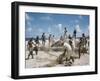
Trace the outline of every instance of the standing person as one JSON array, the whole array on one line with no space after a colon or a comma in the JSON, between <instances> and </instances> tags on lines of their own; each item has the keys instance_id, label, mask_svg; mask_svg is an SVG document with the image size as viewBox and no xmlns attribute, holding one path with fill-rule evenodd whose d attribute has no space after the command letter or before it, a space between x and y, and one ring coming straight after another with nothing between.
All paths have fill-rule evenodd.
<instances>
[{"instance_id":1,"label":"standing person","mask_svg":"<svg viewBox=\"0 0 100 81\"><path fill-rule=\"evenodd\" d=\"M33 46L34 42L33 44L33 38L31 38L28 42L27 46L29 51L28 58L28 60L31 54L32 58L33 60Z\"/></svg>"},{"instance_id":2,"label":"standing person","mask_svg":"<svg viewBox=\"0 0 100 81\"><path fill-rule=\"evenodd\" d=\"M36 44L33 45L35 46L33 50L34 50L36 55L38 54L38 45Z\"/></svg>"},{"instance_id":3,"label":"standing person","mask_svg":"<svg viewBox=\"0 0 100 81\"><path fill-rule=\"evenodd\" d=\"M75 47L76 45L76 35L77 33L76 28L73 32L73 38L75 38L74 42L75 40Z\"/></svg>"},{"instance_id":4,"label":"standing person","mask_svg":"<svg viewBox=\"0 0 100 81\"><path fill-rule=\"evenodd\" d=\"M82 38L85 38L85 34L83 32L82 34Z\"/></svg>"},{"instance_id":5,"label":"standing person","mask_svg":"<svg viewBox=\"0 0 100 81\"><path fill-rule=\"evenodd\" d=\"M82 39L84 40L86 37L84 33L82 33Z\"/></svg>"},{"instance_id":6,"label":"standing person","mask_svg":"<svg viewBox=\"0 0 100 81\"><path fill-rule=\"evenodd\" d=\"M79 51L78 49L79 53L79 59L81 55L81 54L82 42L82 38L80 38L79 47Z\"/></svg>"},{"instance_id":7,"label":"standing person","mask_svg":"<svg viewBox=\"0 0 100 81\"><path fill-rule=\"evenodd\" d=\"M84 33L82 35L82 39L84 47L86 47L86 37Z\"/></svg>"},{"instance_id":8,"label":"standing person","mask_svg":"<svg viewBox=\"0 0 100 81\"><path fill-rule=\"evenodd\" d=\"M53 35L49 34L48 40L49 44L49 48L51 44L51 36Z\"/></svg>"},{"instance_id":9,"label":"standing person","mask_svg":"<svg viewBox=\"0 0 100 81\"><path fill-rule=\"evenodd\" d=\"M70 33L68 38L71 39L71 36Z\"/></svg>"},{"instance_id":10,"label":"standing person","mask_svg":"<svg viewBox=\"0 0 100 81\"><path fill-rule=\"evenodd\" d=\"M76 40L76 32L77 34L76 28L73 32L73 36Z\"/></svg>"},{"instance_id":11,"label":"standing person","mask_svg":"<svg viewBox=\"0 0 100 81\"><path fill-rule=\"evenodd\" d=\"M64 31L64 39L68 38L67 37L67 30L65 26Z\"/></svg>"},{"instance_id":12,"label":"standing person","mask_svg":"<svg viewBox=\"0 0 100 81\"><path fill-rule=\"evenodd\" d=\"M43 33L41 38L42 40L42 45L45 46L46 38L45 33Z\"/></svg>"},{"instance_id":13,"label":"standing person","mask_svg":"<svg viewBox=\"0 0 100 81\"><path fill-rule=\"evenodd\" d=\"M63 41L63 36L60 36L60 41Z\"/></svg>"},{"instance_id":14,"label":"standing person","mask_svg":"<svg viewBox=\"0 0 100 81\"><path fill-rule=\"evenodd\" d=\"M54 36L55 38L54 34L51 39L53 45L55 42L55 40Z\"/></svg>"},{"instance_id":15,"label":"standing person","mask_svg":"<svg viewBox=\"0 0 100 81\"><path fill-rule=\"evenodd\" d=\"M39 36L37 36L35 40L36 43L39 47L40 42L39 44Z\"/></svg>"},{"instance_id":16,"label":"standing person","mask_svg":"<svg viewBox=\"0 0 100 81\"><path fill-rule=\"evenodd\" d=\"M74 48L73 50L73 43L72 45L73 41L72 43L72 37L69 38L69 43L72 49L73 52Z\"/></svg>"}]
</instances>

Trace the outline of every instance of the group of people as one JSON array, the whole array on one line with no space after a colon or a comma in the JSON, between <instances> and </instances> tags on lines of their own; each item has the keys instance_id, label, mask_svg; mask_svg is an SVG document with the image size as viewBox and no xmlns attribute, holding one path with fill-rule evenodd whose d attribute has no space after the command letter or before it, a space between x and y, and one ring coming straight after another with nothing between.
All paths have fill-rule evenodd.
<instances>
[{"instance_id":1,"label":"group of people","mask_svg":"<svg viewBox=\"0 0 100 81\"><path fill-rule=\"evenodd\" d=\"M45 46L46 42L47 39L48 41L48 45L50 48L52 44L55 43L54 39L54 35L50 34L49 33L48 39L45 34L44 32L41 37L41 38L38 37L40 36L35 36L37 37L33 39L33 38L30 39L27 44L28 50L29 51L28 58L28 60L31 55L33 59L34 57L32 56L34 55L33 52L34 50L36 55L38 54L38 50L40 43L40 39L42 41L42 46ZM72 37L69 33L69 36L68 33L66 32L68 32L66 27L64 28L64 32L63 36L61 36L59 40L64 42L66 39L69 39L69 44L72 45L72 38L73 38L77 39L76 38L77 31L75 30L74 29ZM85 34L83 33L81 38L80 39L80 43L86 40ZM34 39L34 43L33 41Z\"/></svg>"},{"instance_id":2,"label":"group of people","mask_svg":"<svg viewBox=\"0 0 100 81\"><path fill-rule=\"evenodd\" d=\"M40 39L38 35L34 40L37 45L41 44L40 43L39 39L40 40L42 41L42 45L45 46L46 42L46 38L47 40L45 33L43 33ZM48 39L49 45L50 47L50 43L53 42L54 42L54 35L50 34L49 35Z\"/></svg>"},{"instance_id":3,"label":"group of people","mask_svg":"<svg viewBox=\"0 0 100 81\"><path fill-rule=\"evenodd\" d=\"M34 55L33 52L34 50L36 55L38 54L38 49L40 44L40 40L42 41L42 46L45 46L46 40L47 39L45 33L43 33L41 37L41 40L38 35L37 37L36 35L36 38L35 39L32 38L28 41L27 46L29 52L28 57L29 58L27 58L28 60L31 55L33 59L34 58L33 55ZM51 45L51 42L54 42L54 35L50 34L48 38L49 46ZM33 41L34 40L34 43Z\"/></svg>"}]
</instances>

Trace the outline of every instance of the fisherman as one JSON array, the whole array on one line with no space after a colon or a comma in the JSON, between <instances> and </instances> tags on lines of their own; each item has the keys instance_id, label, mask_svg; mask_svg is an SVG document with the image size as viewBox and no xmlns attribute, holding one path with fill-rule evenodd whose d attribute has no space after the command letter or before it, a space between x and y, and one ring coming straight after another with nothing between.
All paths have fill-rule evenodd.
<instances>
[{"instance_id":1,"label":"fisherman","mask_svg":"<svg viewBox=\"0 0 100 81\"><path fill-rule=\"evenodd\" d=\"M73 38L74 36L76 40L76 32L77 34L76 28L73 32Z\"/></svg>"},{"instance_id":2,"label":"fisherman","mask_svg":"<svg viewBox=\"0 0 100 81\"><path fill-rule=\"evenodd\" d=\"M37 36L35 40L36 43L39 47L40 42L39 41L39 36Z\"/></svg>"},{"instance_id":3,"label":"fisherman","mask_svg":"<svg viewBox=\"0 0 100 81\"><path fill-rule=\"evenodd\" d=\"M67 30L65 26L64 31L64 39L68 38L67 37Z\"/></svg>"},{"instance_id":4,"label":"fisherman","mask_svg":"<svg viewBox=\"0 0 100 81\"><path fill-rule=\"evenodd\" d=\"M68 38L71 39L71 36L70 33Z\"/></svg>"},{"instance_id":5,"label":"fisherman","mask_svg":"<svg viewBox=\"0 0 100 81\"><path fill-rule=\"evenodd\" d=\"M71 66L74 61L74 59L71 55L69 51L69 48L65 48L63 54L61 54L57 60L59 64L64 64L64 66Z\"/></svg>"},{"instance_id":6,"label":"fisherman","mask_svg":"<svg viewBox=\"0 0 100 81\"><path fill-rule=\"evenodd\" d=\"M82 38L84 41L86 37L84 33L82 33Z\"/></svg>"},{"instance_id":7,"label":"fisherman","mask_svg":"<svg viewBox=\"0 0 100 81\"><path fill-rule=\"evenodd\" d=\"M83 46L86 47L87 41L85 34L83 32L82 36Z\"/></svg>"},{"instance_id":8,"label":"fisherman","mask_svg":"<svg viewBox=\"0 0 100 81\"><path fill-rule=\"evenodd\" d=\"M53 35L49 34L48 40L49 44L49 48L51 45L51 39L52 41L51 36Z\"/></svg>"},{"instance_id":9,"label":"fisherman","mask_svg":"<svg viewBox=\"0 0 100 81\"><path fill-rule=\"evenodd\" d=\"M70 35L69 39L69 43L73 51L73 43L72 45L73 41L72 43L72 37Z\"/></svg>"},{"instance_id":10,"label":"fisherman","mask_svg":"<svg viewBox=\"0 0 100 81\"><path fill-rule=\"evenodd\" d=\"M60 36L60 41L63 41L63 36Z\"/></svg>"},{"instance_id":11,"label":"fisherman","mask_svg":"<svg viewBox=\"0 0 100 81\"><path fill-rule=\"evenodd\" d=\"M55 40L54 36L55 38L54 34L51 38L52 44L56 43L55 42Z\"/></svg>"},{"instance_id":12,"label":"fisherman","mask_svg":"<svg viewBox=\"0 0 100 81\"><path fill-rule=\"evenodd\" d=\"M42 45L45 46L46 38L45 33L43 33L41 38L42 40Z\"/></svg>"},{"instance_id":13,"label":"fisherman","mask_svg":"<svg viewBox=\"0 0 100 81\"><path fill-rule=\"evenodd\" d=\"M31 38L28 42L27 46L29 51L28 58L28 60L31 54L32 58L33 60L33 47L34 43L33 42L33 38Z\"/></svg>"},{"instance_id":14,"label":"fisherman","mask_svg":"<svg viewBox=\"0 0 100 81\"><path fill-rule=\"evenodd\" d=\"M38 45L36 44L33 45L35 46L33 50L34 50L36 55L38 55Z\"/></svg>"},{"instance_id":15,"label":"fisherman","mask_svg":"<svg viewBox=\"0 0 100 81\"><path fill-rule=\"evenodd\" d=\"M81 54L82 42L82 38L80 38L79 47L79 59L81 55Z\"/></svg>"}]
</instances>

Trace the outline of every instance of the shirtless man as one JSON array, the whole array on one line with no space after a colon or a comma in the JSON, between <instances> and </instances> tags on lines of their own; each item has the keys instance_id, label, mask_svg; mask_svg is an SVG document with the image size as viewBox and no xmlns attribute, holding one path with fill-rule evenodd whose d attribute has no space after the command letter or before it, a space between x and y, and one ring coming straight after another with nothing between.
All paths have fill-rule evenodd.
<instances>
[{"instance_id":1,"label":"shirtless man","mask_svg":"<svg viewBox=\"0 0 100 81\"><path fill-rule=\"evenodd\" d=\"M51 45L51 37L52 35L50 33L48 38L49 44L49 48Z\"/></svg>"},{"instance_id":2,"label":"shirtless man","mask_svg":"<svg viewBox=\"0 0 100 81\"><path fill-rule=\"evenodd\" d=\"M67 30L65 26L64 31L64 39L67 39Z\"/></svg>"},{"instance_id":3,"label":"shirtless man","mask_svg":"<svg viewBox=\"0 0 100 81\"><path fill-rule=\"evenodd\" d=\"M45 33L43 33L41 38L42 40L42 45L45 46L46 38Z\"/></svg>"},{"instance_id":4,"label":"shirtless man","mask_svg":"<svg viewBox=\"0 0 100 81\"><path fill-rule=\"evenodd\" d=\"M31 54L32 58L33 60L33 51L35 51L36 56L38 53L38 45L33 43L33 38L32 38L28 41L28 45L27 46L29 51L28 58L28 60ZM34 46L34 47L33 48L33 46Z\"/></svg>"},{"instance_id":5,"label":"shirtless man","mask_svg":"<svg viewBox=\"0 0 100 81\"><path fill-rule=\"evenodd\" d=\"M32 58L33 60L33 47L34 43L33 42L33 38L31 38L28 42L27 46L29 51L28 58L27 58L28 60L31 54Z\"/></svg>"}]
</instances>

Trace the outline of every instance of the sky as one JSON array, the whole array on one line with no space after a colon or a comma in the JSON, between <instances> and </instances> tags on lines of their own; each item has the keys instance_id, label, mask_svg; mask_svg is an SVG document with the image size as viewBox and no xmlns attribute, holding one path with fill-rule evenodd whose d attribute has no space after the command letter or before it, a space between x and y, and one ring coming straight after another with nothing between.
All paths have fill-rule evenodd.
<instances>
[{"instance_id":1,"label":"sky","mask_svg":"<svg viewBox=\"0 0 100 81\"><path fill-rule=\"evenodd\" d=\"M63 37L64 32L64 28L66 27L68 32L68 36L69 34L72 35L74 30L76 29L77 31L77 37L79 37L83 34L81 33L86 33L84 34L88 35L89 29L89 15L84 15L78 14L80 15L76 14L62 14L46 13L39 13L29 12L25 12L25 37L28 38L33 37L33 38L37 36L41 37L42 33L45 33L48 38L49 34L51 34L55 36L55 38L60 38L61 34Z\"/></svg>"}]
</instances>

